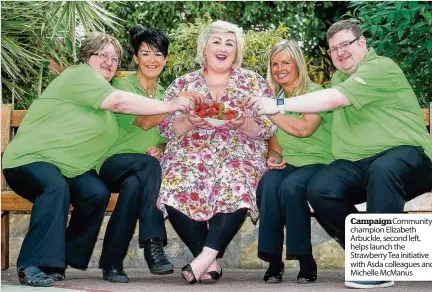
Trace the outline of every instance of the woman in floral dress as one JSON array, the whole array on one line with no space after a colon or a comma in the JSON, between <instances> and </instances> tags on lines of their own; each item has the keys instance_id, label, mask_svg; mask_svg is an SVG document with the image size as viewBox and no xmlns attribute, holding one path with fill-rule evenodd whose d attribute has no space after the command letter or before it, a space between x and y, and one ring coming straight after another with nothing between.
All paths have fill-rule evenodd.
<instances>
[{"instance_id":1,"label":"woman in floral dress","mask_svg":"<svg viewBox=\"0 0 432 292\"><path fill-rule=\"evenodd\" d=\"M185 75L175 80L165 93L164 100L168 101L180 94L202 99L205 103L220 102L241 112L241 116L236 120L228 122L223 127L214 127L192 113L175 112L158 125L162 135L169 140L165 154L161 160L163 174L158 206L167 213L174 228L196 258L182 269L182 277L190 283L198 281L215 281L221 277L222 271L216 260L224 251L244 220L249 209L253 221L258 218L255 194L258 182L266 170L267 140L276 132L276 126L266 117L256 117L252 110L244 106L244 100L249 96L260 96L273 97L272 92L263 78L256 73L240 68L243 54L243 46L242 31L236 25L222 21L216 21L204 30L198 40L197 61L203 68Z\"/></svg>"}]
</instances>

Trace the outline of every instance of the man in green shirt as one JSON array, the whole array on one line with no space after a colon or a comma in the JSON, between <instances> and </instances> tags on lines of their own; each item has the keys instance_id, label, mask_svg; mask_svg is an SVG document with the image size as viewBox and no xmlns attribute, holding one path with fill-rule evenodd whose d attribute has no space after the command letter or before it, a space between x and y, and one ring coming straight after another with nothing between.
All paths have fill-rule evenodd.
<instances>
[{"instance_id":1,"label":"man in green shirt","mask_svg":"<svg viewBox=\"0 0 432 292\"><path fill-rule=\"evenodd\" d=\"M251 98L249 102L259 114L275 114L279 112L278 106L287 111L310 113L332 110L332 154L335 160L319 172L308 184L308 199L329 234L333 236L344 246L346 216L357 211L354 204L367 201L367 213L402 213L405 202L432 189L432 139L424 124L417 99L401 69L391 59L377 55L372 48L367 48L366 41L357 23L351 20L343 20L332 25L327 33L330 54L334 65L338 70L334 75L331 82L332 88L284 100L284 104L277 105L274 100L262 98ZM394 285L393 281L372 281L370 282L346 282L347 286L355 288L388 287Z\"/></svg>"}]
</instances>

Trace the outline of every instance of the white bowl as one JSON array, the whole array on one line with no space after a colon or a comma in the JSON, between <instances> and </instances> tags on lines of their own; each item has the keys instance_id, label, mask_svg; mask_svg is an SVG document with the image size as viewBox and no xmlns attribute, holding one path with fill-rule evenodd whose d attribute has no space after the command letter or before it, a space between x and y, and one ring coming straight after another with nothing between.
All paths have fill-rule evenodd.
<instances>
[{"instance_id":1,"label":"white bowl","mask_svg":"<svg viewBox=\"0 0 432 292\"><path fill-rule=\"evenodd\" d=\"M224 125L228 120L222 120L211 118L202 118L205 120L211 125L215 127L219 127ZM240 111L229 106L225 106L225 109L231 108L232 109L239 113L239 114L235 119L231 119L231 121L236 120L240 117L242 113ZM199 117L196 114L194 115L197 117Z\"/></svg>"}]
</instances>

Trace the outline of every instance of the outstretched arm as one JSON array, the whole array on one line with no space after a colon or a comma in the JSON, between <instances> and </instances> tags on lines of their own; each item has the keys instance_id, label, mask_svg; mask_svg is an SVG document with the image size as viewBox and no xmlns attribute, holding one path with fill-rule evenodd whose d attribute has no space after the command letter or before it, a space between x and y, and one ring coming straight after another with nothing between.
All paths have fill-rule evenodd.
<instances>
[{"instance_id":1,"label":"outstretched arm","mask_svg":"<svg viewBox=\"0 0 432 292\"><path fill-rule=\"evenodd\" d=\"M284 105L285 111L304 113L315 113L329 111L342 107L350 105L351 103L342 93L335 89L332 88L313 92L304 95L287 98L285 98ZM273 115L279 113L275 100L270 98L260 97L255 98L250 98L248 101L248 105L253 107L256 112L260 115Z\"/></svg>"},{"instance_id":2,"label":"outstretched arm","mask_svg":"<svg viewBox=\"0 0 432 292\"><path fill-rule=\"evenodd\" d=\"M165 102L140 96L133 93L119 90L115 90L102 102L99 108L101 109L108 110L115 112L137 115L154 115L158 114L171 113L179 110L185 112L192 110L194 107L194 102L190 99L185 97L181 97Z\"/></svg>"}]
</instances>

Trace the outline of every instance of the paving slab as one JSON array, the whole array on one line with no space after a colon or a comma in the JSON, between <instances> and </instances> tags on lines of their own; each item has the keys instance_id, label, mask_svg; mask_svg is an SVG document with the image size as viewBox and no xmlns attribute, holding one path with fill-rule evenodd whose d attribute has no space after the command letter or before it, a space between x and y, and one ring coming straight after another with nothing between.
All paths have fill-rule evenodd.
<instances>
[{"instance_id":1,"label":"paving slab","mask_svg":"<svg viewBox=\"0 0 432 292\"><path fill-rule=\"evenodd\" d=\"M7 292L26 291L72 292L80 291L97 292L120 292L124 291L131 292L140 291L163 292L192 292L197 291L210 292L214 291L233 292L277 291L292 292L296 291L319 292L350 291L354 289L347 289L344 285L343 279L344 275L344 270L323 271L319 272L318 279L315 283L306 285L299 285L295 281L298 270L290 270L286 271L281 284L265 284L262 279L265 270L249 269L245 270L233 269L224 269L223 277L219 282L211 284L203 284L199 283L192 285L185 282L180 275L180 269L176 269L174 274L162 276L151 275L147 269L142 269L135 268L125 270L130 278L130 282L124 284L112 283L102 280L101 270L97 269L90 269L86 271L71 269L67 270L65 281L57 282L54 287L46 288L39 288L20 285L17 278L16 271L11 269L1 272L1 290ZM394 287L382 289L368 289L368 291L384 291L405 292L409 291L428 292L432 292L432 282L397 282Z\"/></svg>"}]
</instances>

